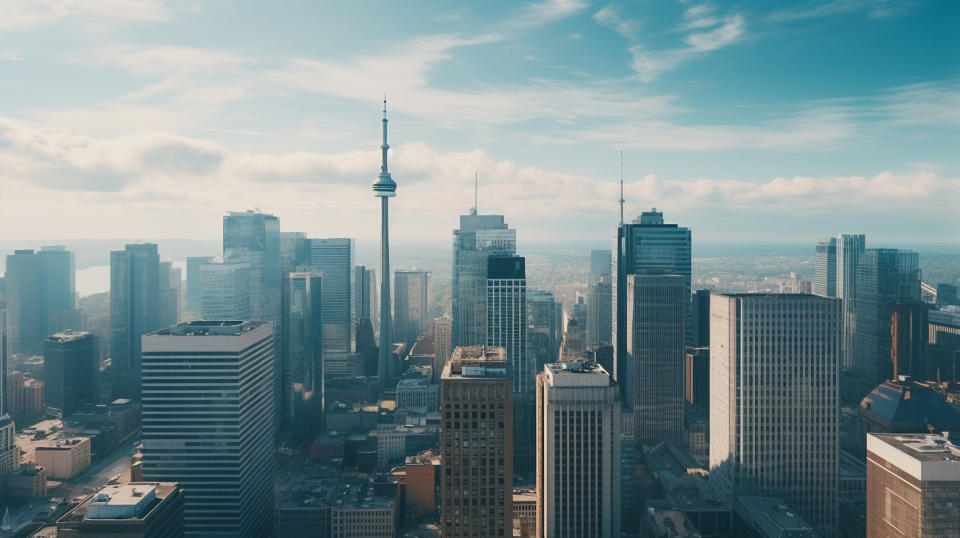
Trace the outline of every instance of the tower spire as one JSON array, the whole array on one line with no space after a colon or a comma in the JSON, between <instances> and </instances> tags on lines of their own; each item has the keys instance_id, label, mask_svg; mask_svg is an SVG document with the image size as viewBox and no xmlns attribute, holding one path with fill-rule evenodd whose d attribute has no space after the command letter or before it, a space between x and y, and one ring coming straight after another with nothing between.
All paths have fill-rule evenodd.
<instances>
[{"instance_id":1,"label":"tower spire","mask_svg":"<svg viewBox=\"0 0 960 538\"><path fill-rule=\"evenodd\" d=\"M622 148L619 152L619 171L620 193L619 206L620 212L620 216L619 223L622 227L624 223L624 195L623 172L622 161L623 153Z\"/></svg>"}]
</instances>

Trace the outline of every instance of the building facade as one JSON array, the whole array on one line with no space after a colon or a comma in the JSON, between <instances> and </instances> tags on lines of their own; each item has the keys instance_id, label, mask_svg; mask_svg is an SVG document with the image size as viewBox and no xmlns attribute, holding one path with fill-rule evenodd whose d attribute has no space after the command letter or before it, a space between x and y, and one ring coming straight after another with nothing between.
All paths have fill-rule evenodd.
<instances>
[{"instance_id":1,"label":"building facade","mask_svg":"<svg viewBox=\"0 0 960 538\"><path fill-rule=\"evenodd\" d=\"M714 294L711 299L710 390L710 478L731 494L782 497L822 534L834 537L838 531L839 389L840 324L840 300L810 295L780 294Z\"/></svg>"},{"instance_id":2,"label":"building facade","mask_svg":"<svg viewBox=\"0 0 960 538\"><path fill-rule=\"evenodd\" d=\"M428 322L427 306L429 271L395 271L394 276L394 325L395 329L393 333L394 341L411 343L424 333Z\"/></svg>"},{"instance_id":3,"label":"building facade","mask_svg":"<svg viewBox=\"0 0 960 538\"><path fill-rule=\"evenodd\" d=\"M682 445L684 438L684 335L685 307L689 297L685 276L674 274L657 274L654 268L643 268L648 274L628 275L626 281L626 353L622 362L622 379L617 382L631 385L620 392L627 396L623 406L633 412L636 423L635 436L640 442L669 440Z\"/></svg>"},{"instance_id":4,"label":"building facade","mask_svg":"<svg viewBox=\"0 0 960 538\"><path fill-rule=\"evenodd\" d=\"M185 492L184 520L187 536L261 536L268 532L273 508L273 476L274 404L273 389L274 331L271 322L209 320L188 322L148 334L143 339L143 479L147 481L179 482Z\"/></svg>"},{"instance_id":5,"label":"building facade","mask_svg":"<svg viewBox=\"0 0 960 538\"><path fill-rule=\"evenodd\" d=\"M440 519L441 535L445 537L499 537L512 535L513 447L513 387L508 372L506 353L502 348L473 346L456 348L441 377L441 458Z\"/></svg>"},{"instance_id":6,"label":"building facade","mask_svg":"<svg viewBox=\"0 0 960 538\"><path fill-rule=\"evenodd\" d=\"M621 398L624 405L632 403L625 391L634 385L623 377L623 370L628 367L627 362L627 316L628 304L626 297L627 275L642 273L645 269L653 266L670 274L683 276L687 305L685 309L685 320L693 315L689 306L691 267L691 233L689 229L675 224L665 224L662 213L655 210L644 212L633 223L626 223L618 227L612 259L612 283L614 362L613 375L621 390Z\"/></svg>"},{"instance_id":7,"label":"building facade","mask_svg":"<svg viewBox=\"0 0 960 538\"><path fill-rule=\"evenodd\" d=\"M857 286L857 275L860 259L865 250L865 234L841 234L837 237L836 248L836 296L842 300L843 318L842 322L843 328L841 371L853 369L854 351L854 342L857 325L855 305Z\"/></svg>"},{"instance_id":8,"label":"building facade","mask_svg":"<svg viewBox=\"0 0 960 538\"><path fill-rule=\"evenodd\" d=\"M197 271L200 284L200 293L199 314L201 319L254 320L252 288L253 282L253 273L249 264L245 263L208 263L199 267Z\"/></svg>"},{"instance_id":9,"label":"building facade","mask_svg":"<svg viewBox=\"0 0 960 538\"><path fill-rule=\"evenodd\" d=\"M913 434L867 434L867 536L874 538L908 537L915 538L956 536L960 530L960 446L955 435Z\"/></svg>"},{"instance_id":10,"label":"building facade","mask_svg":"<svg viewBox=\"0 0 960 538\"><path fill-rule=\"evenodd\" d=\"M516 254L516 231L509 228L502 215L478 215L475 207L469 214L460 216L459 228L453 231L452 298L452 347L483 345L486 341L486 307L487 257L491 255L512 256Z\"/></svg>"},{"instance_id":11,"label":"building facade","mask_svg":"<svg viewBox=\"0 0 960 538\"><path fill-rule=\"evenodd\" d=\"M537 536L548 537L583 536L615 538L620 536L621 501L620 480L620 413L619 392L606 371L598 365L587 363L557 363L546 365L537 380Z\"/></svg>"},{"instance_id":12,"label":"building facade","mask_svg":"<svg viewBox=\"0 0 960 538\"><path fill-rule=\"evenodd\" d=\"M815 276L813 284L813 293L825 297L837 297L837 238L831 238L817 243L815 251Z\"/></svg>"},{"instance_id":13,"label":"building facade","mask_svg":"<svg viewBox=\"0 0 960 538\"><path fill-rule=\"evenodd\" d=\"M434 319L433 329L434 343L434 361L432 369L432 382L438 384L444 367L449 360L452 349L451 346L451 339L452 321L449 316L445 315Z\"/></svg>"},{"instance_id":14,"label":"building facade","mask_svg":"<svg viewBox=\"0 0 960 538\"><path fill-rule=\"evenodd\" d=\"M285 329L286 355L283 367L283 423L288 425L296 436L311 439L322 432L324 413L324 386L322 298L322 275L318 273L297 272L288 274L288 301L287 324Z\"/></svg>"},{"instance_id":15,"label":"building facade","mask_svg":"<svg viewBox=\"0 0 960 538\"><path fill-rule=\"evenodd\" d=\"M140 399L141 371L141 336L160 328L160 299L159 258L156 244L143 243L126 245L124 251L112 251L110 259L110 334L112 394L114 398Z\"/></svg>"},{"instance_id":16,"label":"building facade","mask_svg":"<svg viewBox=\"0 0 960 538\"><path fill-rule=\"evenodd\" d=\"M311 271L320 272L323 276L323 306L322 310L324 353L351 353L355 351L355 313L353 275L354 269L354 243L352 239L344 238L327 238L323 239L310 239L309 267Z\"/></svg>"},{"instance_id":17,"label":"building facade","mask_svg":"<svg viewBox=\"0 0 960 538\"><path fill-rule=\"evenodd\" d=\"M92 333L66 330L49 336L45 341L44 354L44 368L45 404L58 410L64 418L80 409L85 404L95 403L97 399L97 375L99 371L98 350L98 340Z\"/></svg>"}]
</instances>

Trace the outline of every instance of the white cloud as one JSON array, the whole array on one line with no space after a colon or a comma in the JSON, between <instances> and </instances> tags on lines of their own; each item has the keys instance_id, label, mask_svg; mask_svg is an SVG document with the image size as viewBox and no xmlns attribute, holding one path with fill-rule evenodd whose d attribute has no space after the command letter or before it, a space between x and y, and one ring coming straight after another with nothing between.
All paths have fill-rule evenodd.
<instances>
[{"instance_id":1,"label":"white cloud","mask_svg":"<svg viewBox=\"0 0 960 538\"><path fill-rule=\"evenodd\" d=\"M640 28L640 22L636 20L625 18L620 9L616 6L611 4L604 7L594 13L593 17L595 21L604 26L612 29L631 42L636 39Z\"/></svg>"},{"instance_id":2,"label":"white cloud","mask_svg":"<svg viewBox=\"0 0 960 538\"><path fill-rule=\"evenodd\" d=\"M0 51L0 61L5 61L16 62L23 61L24 57L23 53L19 51Z\"/></svg>"},{"instance_id":3,"label":"white cloud","mask_svg":"<svg viewBox=\"0 0 960 538\"><path fill-rule=\"evenodd\" d=\"M298 229L317 235L346 235L364 238L376 236L376 210L369 189L379 163L377 150L328 154L312 152L235 152L209 140L158 133L142 133L132 137L98 138L48 131L16 121L0 118L0 189L18 194L0 198L0 228L30 230L38 236L108 237L116 234L115 224L123 222L124 233L149 237L157 235L190 237L216 235L218 215L231 208L257 206L280 215L286 229ZM502 213L529 238L548 233L542 222L563 215L562 233L590 237L607 230L602 216L610 213L619 192L614 181L526 166L497 158L481 150L442 152L422 142L401 144L391 153L391 169L400 186L394 206L394 232L398 238L438 239L447 237L457 215L470 205L473 172L481 176L483 206ZM700 214L709 209L783 211L795 218L839 211L878 214L895 209L901 214L941 212L945 215L960 202L960 179L920 171L904 175L885 172L868 177L780 177L757 183L733 179L627 178L626 197L684 214ZM45 219L50 207L57 207L58 219ZM157 229L157 219L164 221L162 233Z\"/></svg>"},{"instance_id":4,"label":"white cloud","mask_svg":"<svg viewBox=\"0 0 960 538\"><path fill-rule=\"evenodd\" d=\"M533 2L525 5L509 16L507 20L501 24L506 30L518 30L551 24L576 14L587 8L588 4L582 0L542 0L538 2Z\"/></svg>"},{"instance_id":5,"label":"white cloud","mask_svg":"<svg viewBox=\"0 0 960 538\"><path fill-rule=\"evenodd\" d=\"M0 31L23 31L64 19L82 18L88 21L99 22L110 20L141 21L164 21L171 17L170 11L162 0L4 0L0 20Z\"/></svg>"}]
</instances>

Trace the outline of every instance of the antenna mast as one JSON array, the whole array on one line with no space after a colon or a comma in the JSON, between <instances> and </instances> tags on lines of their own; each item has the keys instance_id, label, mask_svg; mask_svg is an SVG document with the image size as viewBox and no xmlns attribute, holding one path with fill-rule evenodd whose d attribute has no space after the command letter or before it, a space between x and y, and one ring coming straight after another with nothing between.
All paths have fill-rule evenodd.
<instances>
[{"instance_id":1,"label":"antenna mast","mask_svg":"<svg viewBox=\"0 0 960 538\"><path fill-rule=\"evenodd\" d=\"M622 162L623 152L621 149L619 152L619 170L620 192L619 206L620 212L620 226L623 226L624 222L624 194L623 173Z\"/></svg>"}]
</instances>

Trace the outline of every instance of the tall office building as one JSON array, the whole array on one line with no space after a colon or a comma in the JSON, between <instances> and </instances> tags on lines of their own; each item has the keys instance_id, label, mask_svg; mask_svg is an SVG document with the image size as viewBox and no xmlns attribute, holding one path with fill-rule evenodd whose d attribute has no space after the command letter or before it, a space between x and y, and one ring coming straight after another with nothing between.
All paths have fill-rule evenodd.
<instances>
[{"instance_id":1,"label":"tall office building","mask_svg":"<svg viewBox=\"0 0 960 538\"><path fill-rule=\"evenodd\" d=\"M960 441L955 433L945 432L944 435L930 434L867 434L867 511L866 516L867 536L880 538L897 537L926 538L956 536L960 533Z\"/></svg>"},{"instance_id":2,"label":"tall office building","mask_svg":"<svg viewBox=\"0 0 960 538\"><path fill-rule=\"evenodd\" d=\"M815 254L815 276L813 284L813 293L825 297L837 297L837 248L838 240L834 237L820 242L816 245Z\"/></svg>"},{"instance_id":3,"label":"tall office building","mask_svg":"<svg viewBox=\"0 0 960 538\"><path fill-rule=\"evenodd\" d=\"M853 376L856 381L845 396L846 401L858 402L877 385L892 377L893 367L891 361L891 319L896 306L901 303L916 303L920 301L920 279L919 258L918 253L893 249L868 249L861 255L857 276L855 307L856 327L854 343Z\"/></svg>"},{"instance_id":4,"label":"tall office building","mask_svg":"<svg viewBox=\"0 0 960 538\"><path fill-rule=\"evenodd\" d=\"M368 318L376 329L379 325L376 277L376 271L363 266L356 266L354 269L354 294L356 306L356 317L358 320Z\"/></svg>"},{"instance_id":5,"label":"tall office building","mask_svg":"<svg viewBox=\"0 0 960 538\"><path fill-rule=\"evenodd\" d=\"M90 333L67 330L50 336L45 340L43 374L45 405L60 411L63 418L82 408L84 404L96 403L97 395L97 375L99 367L97 338Z\"/></svg>"},{"instance_id":6,"label":"tall office building","mask_svg":"<svg viewBox=\"0 0 960 538\"><path fill-rule=\"evenodd\" d=\"M843 324L841 371L850 370L853 366L855 332L857 327L855 304L857 285L857 274L860 258L865 250L865 234L841 234L837 237L836 250L836 260L837 264L836 277L836 296L841 299L843 312L842 326Z\"/></svg>"},{"instance_id":7,"label":"tall office building","mask_svg":"<svg viewBox=\"0 0 960 538\"><path fill-rule=\"evenodd\" d=\"M692 316L693 327L691 331L693 340L690 347L709 347L710 335L710 299L711 291L707 289L696 290L692 297Z\"/></svg>"},{"instance_id":8,"label":"tall office building","mask_svg":"<svg viewBox=\"0 0 960 538\"><path fill-rule=\"evenodd\" d=\"M247 210L243 212L231 212L223 218L223 259L225 263L249 264L251 273L251 283L250 287L252 319L262 321L274 321L275 330L279 330L280 316L281 279L280 268L280 241L279 222L276 216Z\"/></svg>"},{"instance_id":9,"label":"tall office building","mask_svg":"<svg viewBox=\"0 0 960 538\"><path fill-rule=\"evenodd\" d=\"M113 397L139 399L141 378L140 372L141 352L141 337L145 334L160 328L160 303L159 258L156 244L127 244L124 251L111 251L110 282L111 365Z\"/></svg>"},{"instance_id":10,"label":"tall office building","mask_svg":"<svg viewBox=\"0 0 960 538\"><path fill-rule=\"evenodd\" d=\"M40 251L26 250L16 250L13 255L8 255L5 277L9 313L11 353L38 354L42 352L45 338L50 334L66 329L81 329L76 310L76 274L74 253L61 246L43 246Z\"/></svg>"},{"instance_id":11,"label":"tall office building","mask_svg":"<svg viewBox=\"0 0 960 538\"><path fill-rule=\"evenodd\" d=\"M394 275L394 340L411 343L424 333L427 323L427 304L429 271L396 271Z\"/></svg>"},{"instance_id":12,"label":"tall office building","mask_svg":"<svg viewBox=\"0 0 960 538\"><path fill-rule=\"evenodd\" d=\"M434 344L434 362L432 370L432 382L438 385L444 367L449 360L452 351L451 344L451 334L452 322L449 316L445 315L434 320L433 328Z\"/></svg>"},{"instance_id":13,"label":"tall office building","mask_svg":"<svg viewBox=\"0 0 960 538\"><path fill-rule=\"evenodd\" d=\"M586 332L586 347L591 348L602 346L608 346L612 344L612 286L609 274L601 276L599 280L589 285L587 303Z\"/></svg>"},{"instance_id":14,"label":"tall office building","mask_svg":"<svg viewBox=\"0 0 960 538\"><path fill-rule=\"evenodd\" d=\"M528 289L527 294L528 326L527 336L528 342L528 350L534 362L536 371L541 371L545 364L557 362L562 335L562 306L556 301L552 292L541 290Z\"/></svg>"},{"instance_id":15,"label":"tall office building","mask_svg":"<svg viewBox=\"0 0 960 538\"><path fill-rule=\"evenodd\" d=\"M252 293L251 295L252 273L249 263L209 263L199 267L198 275L201 291L199 310L200 319L253 320L253 316Z\"/></svg>"},{"instance_id":16,"label":"tall office building","mask_svg":"<svg viewBox=\"0 0 960 538\"><path fill-rule=\"evenodd\" d=\"M591 250L590 255L590 283L598 282L602 277L611 275L612 260L611 262L612 252L609 250Z\"/></svg>"},{"instance_id":17,"label":"tall office building","mask_svg":"<svg viewBox=\"0 0 960 538\"><path fill-rule=\"evenodd\" d=\"M200 269L202 266L213 262L215 258L211 256L186 257L186 282L185 305L186 310L195 317L200 315L200 307L203 288L201 284L200 273Z\"/></svg>"},{"instance_id":18,"label":"tall office building","mask_svg":"<svg viewBox=\"0 0 960 538\"><path fill-rule=\"evenodd\" d=\"M310 239L309 267L311 271L323 273L323 306L322 317L324 326L323 337L324 353L350 353L355 350L354 303L354 288L352 279L354 267L354 241L348 238L329 238L325 239Z\"/></svg>"},{"instance_id":19,"label":"tall office building","mask_svg":"<svg viewBox=\"0 0 960 538\"><path fill-rule=\"evenodd\" d=\"M322 274L295 272L288 275L289 289L289 311L286 317L288 321L286 328L287 350L286 363L284 367L284 422L289 425L294 435L311 440L322 431L324 416L324 393L322 324Z\"/></svg>"},{"instance_id":20,"label":"tall office building","mask_svg":"<svg viewBox=\"0 0 960 538\"><path fill-rule=\"evenodd\" d=\"M535 382L536 372L534 363L528 353L527 336L527 315L525 261L523 257L489 256L488 261L486 294L487 300L487 336L486 345L504 349L513 384L514 418L513 453L515 474L532 478L535 467L535 439L534 435L535 419Z\"/></svg>"},{"instance_id":21,"label":"tall office building","mask_svg":"<svg viewBox=\"0 0 960 538\"><path fill-rule=\"evenodd\" d=\"M0 415L11 413L9 406L8 383L7 379L8 371L8 343L7 302L0 296Z\"/></svg>"},{"instance_id":22,"label":"tall office building","mask_svg":"<svg viewBox=\"0 0 960 538\"><path fill-rule=\"evenodd\" d=\"M487 318L486 309L487 258L492 255L497 256L513 256L516 252L516 230L510 229L501 215L478 215L476 208L472 208L469 215L460 215L460 228L454 231L452 277L452 343L453 347L485 344L487 334L486 325Z\"/></svg>"},{"instance_id":23,"label":"tall office building","mask_svg":"<svg viewBox=\"0 0 960 538\"><path fill-rule=\"evenodd\" d=\"M7 255L4 278L8 317L8 343L10 352L14 354L35 354L40 353L44 329L40 323L40 308L39 299L41 283L39 279L39 263L34 250L14 250L14 255Z\"/></svg>"},{"instance_id":24,"label":"tall office building","mask_svg":"<svg viewBox=\"0 0 960 538\"><path fill-rule=\"evenodd\" d=\"M838 532L837 509L839 444L838 439L839 407L838 373L841 305L839 300L811 295L781 294L714 294L711 299L710 390L710 477L731 494L781 497L822 534L833 537Z\"/></svg>"},{"instance_id":25,"label":"tall office building","mask_svg":"<svg viewBox=\"0 0 960 538\"><path fill-rule=\"evenodd\" d=\"M502 348L474 346L456 348L441 377L441 424L440 517L441 535L445 537L500 537L512 535L513 445L512 433L513 393L505 352Z\"/></svg>"},{"instance_id":26,"label":"tall office building","mask_svg":"<svg viewBox=\"0 0 960 538\"><path fill-rule=\"evenodd\" d=\"M653 442L669 440L682 445L684 440L684 376L685 370L684 333L685 300L689 297L684 276L674 274L660 274L653 268L645 268L646 274L628 275L626 281L626 359L621 382L631 385L620 391L628 398L623 404L626 409L633 411L636 424L635 436L638 441Z\"/></svg>"},{"instance_id":27,"label":"tall office building","mask_svg":"<svg viewBox=\"0 0 960 538\"><path fill-rule=\"evenodd\" d=\"M642 213L633 223L625 223L618 227L613 257L612 280L614 363L613 375L621 389L622 404L630 403L624 391L632 384L622 381L622 370L626 368L627 312L626 295L627 275L642 273L645 268L656 266L668 273L683 276L687 300L685 308L685 327L690 327L692 314L690 306L691 250L691 231L675 224L664 224L663 214L654 210Z\"/></svg>"},{"instance_id":28,"label":"tall office building","mask_svg":"<svg viewBox=\"0 0 960 538\"><path fill-rule=\"evenodd\" d=\"M148 334L143 339L143 405L142 409L143 481L180 482L184 492L184 522L187 536L215 536L252 537L268 535L273 507L273 474L274 406L273 389L274 331L271 322L210 320L187 322Z\"/></svg>"},{"instance_id":29,"label":"tall office building","mask_svg":"<svg viewBox=\"0 0 960 538\"><path fill-rule=\"evenodd\" d=\"M180 268L173 267L172 262L161 262L159 275L160 285L161 319L160 326L164 327L176 324L178 322L180 313L180 296L182 285L182 273Z\"/></svg>"},{"instance_id":30,"label":"tall office building","mask_svg":"<svg viewBox=\"0 0 960 538\"><path fill-rule=\"evenodd\" d=\"M537 380L537 536L550 537L581 536L614 538L620 536L621 511L620 454L620 414L619 391L606 371L598 365L587 363L557 363L546 365Z\"/></svg>"}]
</instances>

